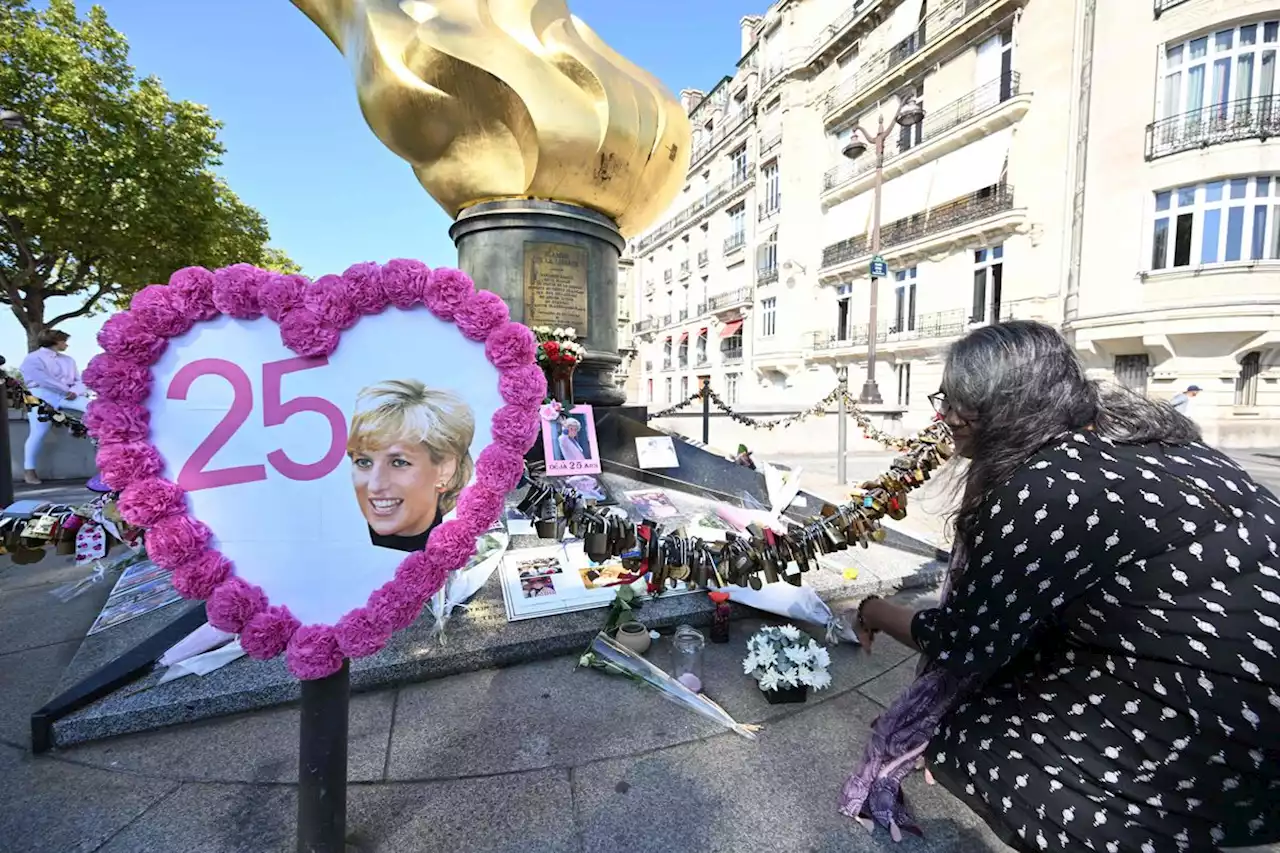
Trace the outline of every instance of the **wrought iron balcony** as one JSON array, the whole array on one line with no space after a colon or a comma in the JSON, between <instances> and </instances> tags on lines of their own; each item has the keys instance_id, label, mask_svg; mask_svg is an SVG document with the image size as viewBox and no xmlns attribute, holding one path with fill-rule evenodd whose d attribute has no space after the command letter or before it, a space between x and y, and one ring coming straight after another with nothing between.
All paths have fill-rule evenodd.
<instances>
[{"instance_id":1,"label":"wrought iron balcony","mask_svg":"<svg viewBox=\"0 0 1280 853\"><path fill-rule=\"evenodd\" d=\"M696 144L692 152L690 163L691 168L716 148L721 143L743 125L748 118L753 114L753 110L748 106L726 117L718 128L714 130L710 135Z\"/></svg>"},{"instance_id":2,"label":"wrought iron balcony","mask_svg":"<svg viewBox=\"0 0 1280 853\"><path fill-rule=\"evenodd\" d=\"M954 26L986 4L990 0L954 0L928 14L913 33L894 45L862 61L857 72L847 79L829 89L824 98L824 113L828 118L858 101L865 90L882 77L936 41Z\"/></svg>"},{"instance_id":3,"label":"wrought iron balcony","mask_svg":"<svg viewBox=\"0 0 1280 853\"><path fill-rule=\"evenodd\" d=\"M697 264L699 268L707 266L709 262L709 254L708 250L700 250L697 254Z\"/></svg>"},{"instance_id":4,"label":"wrought iron balcony","mask_svg":"<svg viewBox=\"0 0 1280 853\"><path fill-rule=\"evenodd\" d=\"M673 365L670 357L668 356L663 360L662 370L667 371L673 370Z\"/></svg>"},{"instance_id":5,"label":"wrought iron balcony","mask_svg":"<svg viewBox=\"0 0 1280 853\"><path fill-rule=\"evenodd\" d=\"M737 172L729 179L713 187L700 199L694 202L633 245L633 253L641 254L679 233L716 209L718 204L754 181L754 172L748 162L745 172Z\"/></svg>"},{"instance_id":6,"label":"wrought iron balcony","mask_svg":"<svg viewBox=\"0 0 1280 853\"><path fill-rule=\"evenodd\" d=\"M725 239L723 246L723 250L724 254L728 254L738 249L742 248L745 244L745 232L738 232Z\"/></svg>"},{"instance_id":7,"label":"wrought iron balcony","mask_svg":"<svg viewBox=\"0 0 1280 853\"><path fill-rule=\"evenodd\" d=\"M1189 1L1187 0L1154 0L1154 17L1158 20L1163 12Z\"/></svg>"},{"instance_id":8,"label":"wrought iron balcony","mask_svg":"<svg viewBox=\"0 0 1280 853\"><path fill-rule=\"evenodd\" d=\"M933 312L903 318L901 322L903 328L898 328L896 323L882 322L877 324L877 344L903 341L944 339L963 336L975 323L983 322L972 320L969 311L962 308L940 312ZM845 330L827 330L810 333L810 348L815 351L841 350L867 346L869 342L869 324L857 324ZM1000 305L999 318L1001 322L1013 319L1031 319L1032 312L1025 310L1025 303L1032 300L1021 300Z\"/></svg>"},{"instance_id":9,"label":"wrought iron balcony","mask_svg":"<svg viewBox=\"0 0 1280 853\"><path fill-rule=\"evenodd\" d=\"M778 267L775 265L757 269L757 275L756 279L758 284L764 285L776 282L779 277Z\"/></svg>"},{"instance_id":10,"label":"wrought iron balcony","mask_svg":"<svg viewBox=\"0 0 1280 853\"><path fill-rule=\"evenodd\" d=\"M881 250L905 244L1013 209L1013 186L1001 184L981 190L932 209L882 225L881 232ZM868 235L861 235L824 247L821 266L825 269L870 255Z\"/></svg>"},{"instance_id":11,"label":"wrought iron balcony","mask_svg":"<svg viewBox=\"0 0 1280 853\"><path fill-rule=\"evenodd\" d=\"M696 355L696 366L701 367L709 364L709 359L706 352L701 352Z\"/></svg>"},{"instance_id":12,"label":"wrought iron balcony","mask_svg":"<svg viewBox=\"0 0 1280 853\"><path fill-rule=\"evenodd\" d=\"M758 221L762 222L772 218L780 213L780 197L775 197L772 199L758 204Z\"/></svg>"},{"instance_id":13,"label":"wrought iron balcony","mask_svg":"<svg viewBox=\"0 0 1280 853\"><path fill-rule=\"evenodd\" d=\"M739 288L734 290L711 297L706 304L709 311L720 311L740 304L749 303L751 299L751 288Z\"/></svg>"},{"instance_id":14,"label":"wrought iron balcony","mask_svg":"<svg viewBox=\"0 0 1280 853\"><path fill-rule=\"evenodd\" d=\"M664 283L669 284L673 281L673 271L669 269L664 271L663 275Z\"/></svg>"},{"instance_id":15,"label":"wrought iron balcony","mask_svg":"<svg viewBox=\"0 0 1280 853\"><path fill-rule=\"evenodd\" d=\"M905 138L911 142L903 148L904 134L893 135L886 143L885 150L886 164L907 151L942 135L1020 94L1020 76L1018 72L1011 71L975 89L958 99L938 109L927 111L920 128L920 137L917 142L913 134ZM862 157L851 163L843 163L828 170L823 176L823 192L835 190L876 167L876 157L871 155Z\"/></svg>"},{"instance_id":16,"label":"wrought iron balcony","mask_svg":"<svg viewBox=\"0 0 1280 853\"><path fill-rule=\"evenodd\" d=\"M679 272L682 279L688 277L690 270L690 264L688 260L684 260L680 262L679 268Z\"/></svg>"},{"instance_id":17,"label":"wrought iron balcony","mask_svg":"<svg viewBox=\"0 0 1280 853\"><path fill-rule=\"evenodd\" d=\"M659 325L663 327L672 325L673 314L667 314L662 316Z\"/></svg>"},{"instance_id":18,"label":"wrought iron balcony","mask_svg":"<svg viewBox=\"0 0 1280 853\"><path fill-rule=\"evenodd\" d=\"M1146 157L1148 161L1186 151L1205 148L1215 145L1252 139L1264 140L1280 134L1280 95L1242 99L1213 105L1148 124L1146 139Z\"/></svg>"},{"instance_id":19,"label":"wrought iron balcony","mask_svg":"<svg viewBox=\"0 0 1280 853\"><path fill-rule=\"evenodd\" d=\"M741 346L736 347L721 348L721 362L724 364L734 364L742 362L743 358L743 350Z\"/></svg>"},{"instance_id":20,"label":"wrought iron balcony","mask_svg":"<svg viewBox=\"0 0 1280 853\"><path fill-rule=\"evenodd\" d=\"M682 322L688 319L689 313L689 309L681 309L678 313L678 317L676 322Z\"/></svg>"},{"instance_id":21,"label":"wrought iron balcony","mask_svg":"<svg viewBox=\"0 0 1280 853\"><path fill-rule=\"evenodd\" d=\"M632 330L633 334L642 334L652 330L656 327L653 318L647 318L633 324Z\"/></svg>"},{"instance_id":22,"label":"wrought iron balcony","mask_svg":"<svg viewBox=\"0 0 1280 853\"><path fill-rule=\"evenodd\" d=\"M855 37L854 25L866 16L877 4L872 0L852 0L848 8L821 29L808 50L808 62L839 51Z\"/></svg>"}]
</instances>

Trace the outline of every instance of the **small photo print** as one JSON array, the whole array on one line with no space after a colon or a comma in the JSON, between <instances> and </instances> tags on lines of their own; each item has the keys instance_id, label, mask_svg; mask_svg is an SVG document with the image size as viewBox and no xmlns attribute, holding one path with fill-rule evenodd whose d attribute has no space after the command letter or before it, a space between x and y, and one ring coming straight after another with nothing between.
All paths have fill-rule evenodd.
<instances>
[{"instance_id":1,"label":"small photo print","mask_svg":"<svg viewBox=\"0 0 1280 853\"><path fill-rule=\"evenodd\" d=\"M579 574L586 589L600 589L632 583L637 580L638 576L627 571L618 563L614 563L579 569Z\"/></svg>"},{"instance_id":2,"label":"small photo print","mask_svg":"<svg viewBox=\"0 0 1280 853\"><path fill-rule=\"evenodd\" d=\"M677 517L681 515L680 511L663 491L657 490L639 490L624 493L627 499L636 511L644 518L655 521Z\"/></svg>"},{"instance_id":3,"label":"small photo print","mask_svg":"<svg viewBox=\"0 0 1280 853\"><path fill-rule=\"evenodd\" d=\"M523 577L520 581L520 586L524 598L534 598L551 597L557 594L554 584L550 576Z\"/></svg>"},{"instance_id":4,"label":"small photo print","mask_svg":"<svg viewBox=\"0 0 1280 853\"><path fill-rule=\"evenodd\" d=\"M516 561L516 567L519 578L523 579L548 576L562 572L562 567L559 559L554 556L524 559Z\"/></svg>"},{"instance_id":5,"label":"small photo print","mask_svg":"<svg viewBox=\"0 0 1280 853\"><path fill-rule=\"evenodd\" d=\"M546 473L550 476L566 476L601 473L601 466L592 407L587 405L578 405L550 420L543 420L542 425L543 446L546 463Z\"/></svg>"}]
</instances>

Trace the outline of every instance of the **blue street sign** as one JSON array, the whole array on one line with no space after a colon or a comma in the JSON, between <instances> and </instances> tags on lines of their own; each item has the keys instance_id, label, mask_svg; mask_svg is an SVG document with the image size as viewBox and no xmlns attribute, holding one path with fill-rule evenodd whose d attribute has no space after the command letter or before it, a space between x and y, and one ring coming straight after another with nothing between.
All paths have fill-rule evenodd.
<instances>
[{"instance_id":1,"label":"blue street sign","mask_svg":"<svg viewBox=\"0 0 1280 853\"><path fill-rule=\"evenodd\" d=\"M888 267L884 258L877 255L870 261L870 276L873 278L888 278Z\"/></svg>"}]
</instances>

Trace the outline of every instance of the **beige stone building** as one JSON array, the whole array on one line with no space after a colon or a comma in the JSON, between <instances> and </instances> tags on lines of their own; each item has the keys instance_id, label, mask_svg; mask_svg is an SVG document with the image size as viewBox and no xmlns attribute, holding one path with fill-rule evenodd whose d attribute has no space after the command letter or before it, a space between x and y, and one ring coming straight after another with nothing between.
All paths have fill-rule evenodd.
<instances>
[{"instance_id":1,"label":"beige stone building","mask_svg":"<svg viewBox=\"0 0 1280 853\"><path fill-rule=\"evenodd\" d=\"M1154 396L1169 397L1194 383L1203 389L1190 410L1210 441L1228 447L1280 446L1280 152L1273 137L1280 135L1280 96L1275 87L1276 56L1280 45L1280 4L1270 0L1155 0L1155 15L1147 3L1097 3L1088 58L1092 73L1082 77L1089 110L1079 156L1087 180L1077 188L1082 216L1071 225L1080 244L1073 249L1064 321L1090 366ZM1109 89L1113 80L1133 81L1123 96Z\"/></svg>"},{"instance_id":2,"label":"beige stone building","mask_svg":"<svg viewBox=\"0 0 1280 853\"><path fill-rule=\"evenodd\" d=\"M1280 174L1280 157L1264 144L1280 119L1271 115L1277 5L1256 0L1163 0L1105 3L1086 0L784 0L741 22L742 54L737 69L707 92L682 92L695 128L693 159L684 193L658 225L632 242L637 400L661 406L695 392L700 375L742 408L777 409L808 403L829 391L843 366L855 395L862 388L872 335L878 354L876 377L884 409L910 429L926 423L947 345L976 325L1011 318L1037 318L1065 328L1095 372L1167 397L1193 382L1205 388L1191 411L1213 439L1229 445L1278 443L1268 406L1280 406L1280 333L1275 319L1280 267L1266 268L1280 246ZM869 318L878 137L883 143L880 238L888 273L877 285L878 317Z\"/></svg>"}]
</instances>

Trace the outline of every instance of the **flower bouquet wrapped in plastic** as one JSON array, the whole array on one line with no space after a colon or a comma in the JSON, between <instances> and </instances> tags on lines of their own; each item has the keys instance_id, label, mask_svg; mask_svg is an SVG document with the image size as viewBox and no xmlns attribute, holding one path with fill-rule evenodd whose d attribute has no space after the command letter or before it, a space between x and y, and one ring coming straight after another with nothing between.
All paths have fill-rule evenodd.
<instances>
[{"instance_id":1,"label":"flower bouquet wrapped in plastic","mask_svg":"<svg viewBox=\"0 0 1280 853\"><path fill-rule=\"evenodd\" d=\"M738 723L720 706L705 696L694 692L642 657L621 646L605 633L600 632L578 662L578 666L588 666L625 677L653 688L670 701L692 710L749 739L753 739L760 726Z\"/></svg>"}]
</instances>

